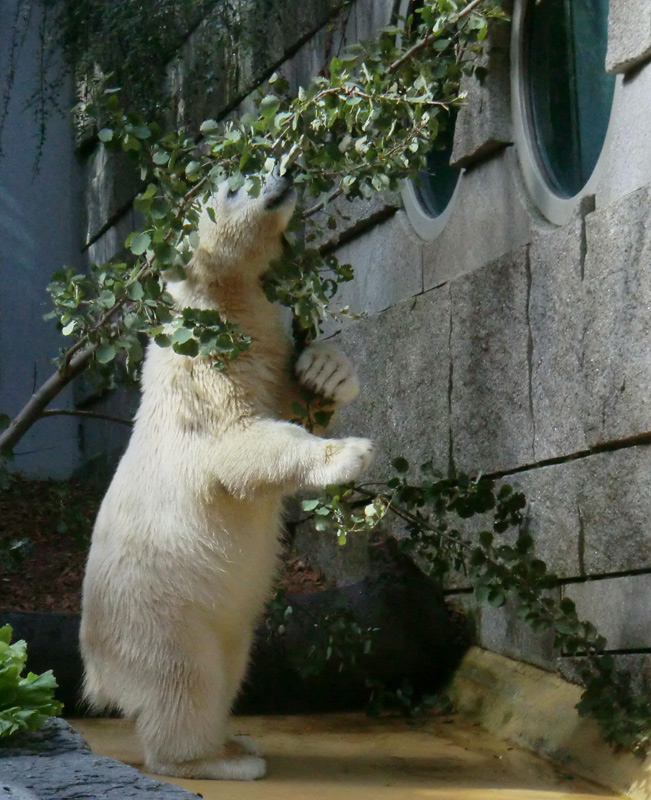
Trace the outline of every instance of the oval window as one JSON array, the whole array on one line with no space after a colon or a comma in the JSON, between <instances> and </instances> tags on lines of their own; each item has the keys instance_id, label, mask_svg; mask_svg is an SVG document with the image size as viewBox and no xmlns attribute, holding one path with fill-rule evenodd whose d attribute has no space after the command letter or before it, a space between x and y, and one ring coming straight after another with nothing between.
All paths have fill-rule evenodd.
<instances>
[{"instance_id":1,"label":"oval window","mask_svg":"<svg viewBox=\"0 0 651 800\"><path fill-rule=\"evenodd\" d=\"M607 46L608 0L530 0L526 4L521 32L524 102L528 126L538 167L551 190L560 197L567 198L577 195L588 181L597 163L607 132L615 85L615 77L607 74L604 67Z\"/></svg>"}]
</instances>

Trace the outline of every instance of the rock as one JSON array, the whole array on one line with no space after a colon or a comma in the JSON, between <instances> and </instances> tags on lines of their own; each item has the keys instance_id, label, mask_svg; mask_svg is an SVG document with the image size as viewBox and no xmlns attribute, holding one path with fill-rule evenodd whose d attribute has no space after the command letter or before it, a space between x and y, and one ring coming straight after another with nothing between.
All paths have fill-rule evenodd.
<instances>
[{"instance_id":1,"label":"rock","mask_svg":"<svg viewBox=\"0 0 651 800\"><path fill-rule=\"evenodd\" d=\"M26 732L0 741L0 797L15 800L71 800L81 797L91 797L95 800L136 800L155 792L158 798L195 798L195 794L177 786L148 778L138 770L114 760L92 754L83 738L64 720L52 719L41 729L34 732Z\"/></svg>"}]
</instances>

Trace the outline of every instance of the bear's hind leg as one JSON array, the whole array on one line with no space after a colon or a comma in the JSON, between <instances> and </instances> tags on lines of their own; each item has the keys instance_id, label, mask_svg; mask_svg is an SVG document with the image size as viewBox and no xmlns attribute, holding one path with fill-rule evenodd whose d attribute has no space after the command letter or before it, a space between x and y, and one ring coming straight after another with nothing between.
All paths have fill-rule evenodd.
<instances>
[{"instance_id":1,"label":"bear's hind leg","mask_svg":"<svg viewBox=\"0 0 651 800\"><path fill-rule=\"evenodd\" d=\"M158 683L157 691L148 693L137 718L137 730L143 744L146 768L154 774L189 778L240 780L253 780L265 776L266 766L264 759L250 753L240 743L228 744L227 728L230 705L227 683L220 667L223 662L215 658L209 671L200 676L184 674L176 680L167 679Z\"/></svg>"}]
</instances>

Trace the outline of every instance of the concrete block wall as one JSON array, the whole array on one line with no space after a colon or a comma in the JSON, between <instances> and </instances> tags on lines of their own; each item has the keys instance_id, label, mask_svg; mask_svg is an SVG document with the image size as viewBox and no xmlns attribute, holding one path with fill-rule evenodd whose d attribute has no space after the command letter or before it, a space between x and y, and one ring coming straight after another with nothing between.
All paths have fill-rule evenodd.
<instances>
[{"instance_id":1,"label":"concrete block wall","mask_svg":"<svg viewBox=\"0 0 651 800\"><path fill-rule=\"evenodd\" d=\"M357 402L339 413L336 432L370 436L377 441L377 456L370 479L387 477L389 460L401 454L417 465L429 459L443 472L451 468L499 475L528 495L527 522L549 567L564 579L558 593L568 596L609 636L611 648L631 667L642 671L651 651L651 451L644 435L651 430L651 305L649 273L651 241L646 222L651 210L651 32L645 0L611 0L607 68L620 74L609 133L593 189L562 224L550 223L532 201L524 181L513 118L507 31L491 39L490 77L481 84L467 83L468 103L458 116L453 159L465 169L447 224L433 241L421 240L395 197L351 204L345 210L350 217L328 242L342 261L355 264L356 281L342 286L334 304L363 315L360 319L337 318L325 331L358 365L363 391ZM274 69L280 68L295 87L320 70L344 41L365 37L391 17L392 1L359 0L333 16L337 3L314 2L314 14L299 14L280 50L262 65L242 58L234 87L219 86L202 107L178 110L196 121L231 109ZM560 666L550 640L531 635L509 605L502 609L478 609L462 580L450 583L450 596L474 616L480 642L495 651L551 668ZM341 584L359 579L366 561L358 542L351 546L351 569L335 543L303 537L308 556ZM106 192L117 192L103 214L108 221L124 187L107 175ZM112 246L101 213L94 226L100 233L95 248ZM188 64L201 48L190 39L182 57ZM183 70L174 78L182 96ZM561 670L572 673L561 657Z\"/></svg>"},{"instance_id":2,"label":"concrete block wall","mask_svg":"<svg viewBox=\"0 0 651 800\"><path fill-rule=\"evenodd\" d=\"M543 560L564 579L556 594L573 598L581 615L594 621L629 668L643 672L651 649L651 448L651 323L649 215L651 211L650 130L651 33L646 4L611 1L607 68L624 75L617 87L610 128L593 193L577 205L570 220L561 225L549 223L528 196L507 112L510 84L508 69L496 71L492 80L471 87L455 131L454 159L466 168L448 224L435 240L418 242L408 224L385 223L341 248L340 254L367 253L370 257L357 266L364 289L347 289L353 312L367 312L367 318L341 326L336 338L346 352L359 362L364 396L339 416L338 430L373 437L378 441L378 460L371 477L384 477L388 458L403 454L416 465L430 457L438 467L497 474L528 495L527 523ZM551 638L533 636L508 605L501 609L479 609L462 581L455 581L448 591L474 617L480 643L498 652L570 674L572 670L552 648ZM393 272L384 262L398 252ZM388 305L387 290L395 302L378 312L377 304ZM419 264L422 271L422 293L417 292Z\"/></svg>"}]
</instances>

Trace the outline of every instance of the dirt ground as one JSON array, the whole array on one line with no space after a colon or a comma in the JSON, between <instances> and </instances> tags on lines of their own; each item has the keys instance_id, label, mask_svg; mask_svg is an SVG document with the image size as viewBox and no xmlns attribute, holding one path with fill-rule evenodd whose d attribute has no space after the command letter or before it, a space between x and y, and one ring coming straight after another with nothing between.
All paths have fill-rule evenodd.
<instances>
[{"instance_id":1,"label":"dirt ground","mask_svg":"<svg viewBox=\"0 0 651 800\"><path fill-rule=\"evenodd\" d=\"M104 490L83 485L78 482L37 481L16 477L7 490L0 492L0 608L10 610L79 612L80 596L87 551L93 524ZM312 569L304 557L288 551L279 585L289 594L313 592L330 586L323 575ZM13 546L23 541L24 546Z\"/></svg>"}]
</instances>

